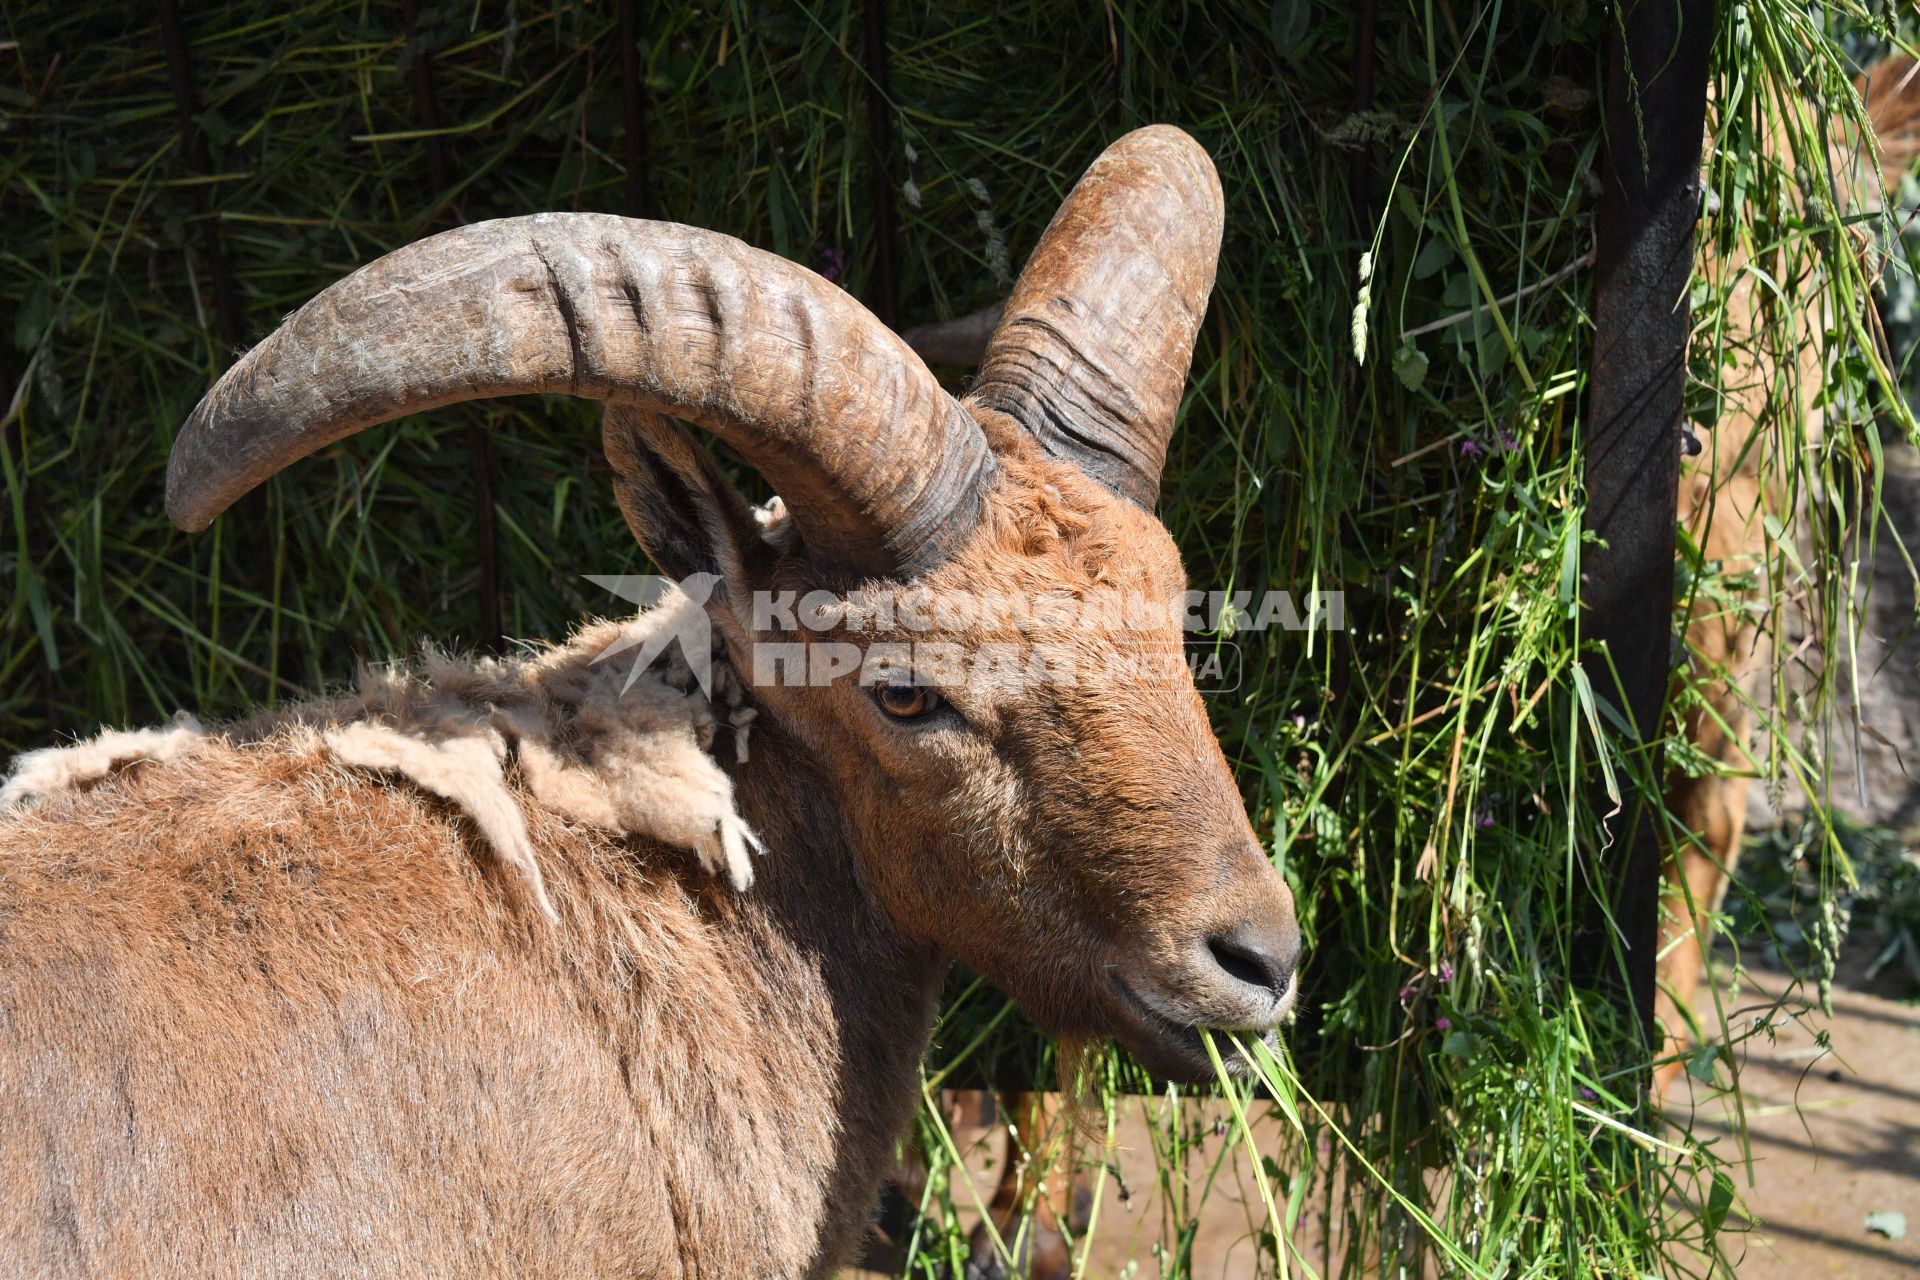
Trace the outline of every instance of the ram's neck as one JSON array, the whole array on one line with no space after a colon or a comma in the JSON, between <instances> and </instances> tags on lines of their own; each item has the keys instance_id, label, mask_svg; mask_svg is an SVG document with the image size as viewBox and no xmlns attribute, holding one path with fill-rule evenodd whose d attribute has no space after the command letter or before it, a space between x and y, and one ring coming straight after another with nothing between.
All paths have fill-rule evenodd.
<instances>
[{"instance_id":1,"label":"ram's neck","mask_svg":"<svg viewBox=\"0 0 1920 1280\"><path fill-rule=\"evenodd\" d=\"M746 1044L728 1047L728 1060L744 1048L755 1090L766 1089L757 1113L743 1116L772 1168L751 1176L749 1197L764 1203L766 1191L778 1185L800 1219L817 1213L821 1248L811 1265L823 1275L840 1262L858 1234L918 1101L918 1077L947 963L930 948L910 943L896 933L860 882L831 784L813 769L806 755L763 721L755 728L751 761L733 768L739 810L767 844L752 887L739 899L739 911L720 915L721 927L739 934L741 947L732 981L756 1013Z\"/></svg>"}]
</instances>

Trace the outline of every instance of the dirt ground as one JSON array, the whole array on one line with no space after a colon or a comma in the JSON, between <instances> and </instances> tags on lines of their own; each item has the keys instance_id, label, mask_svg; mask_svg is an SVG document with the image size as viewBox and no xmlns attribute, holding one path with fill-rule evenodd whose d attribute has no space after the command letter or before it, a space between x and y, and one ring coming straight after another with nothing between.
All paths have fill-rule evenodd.
<instances>
[{"instance_id":1,"label":"dirt ground","mask_svg":"<svg viewBox=\"0 0 1920 1280\"><path fill-rule=\"evenodd\" d=\"M1815 1011L1798 1023L1772 1012L1787 983L1779 975L1757 972L1736 989L1721 988L1731 1022L1738 1029L1766 1017L1772 1029L1745 1038L1736 1053L1751 1141L1751 1186L1728 1120L1728 1100L1705 1089L1675 1106L1674 1121L1720 1137L1749 1220L1731 1213L1724 1238L1741 1280L1888 1280L1920 1276L1920 1005L1837 988L1830 1019ZM1152 1247L1174 1241L1168 1195L1195 1192L1207 1179L1212 1158L1231 1141L1224 1104L1189 1104L1188 1122L1209 1132L1175 1189L1158 1180L1147 1114L1164 1103L1143 1098L1123 1110L1106 1178L1100 1188L1094 1250L1085 1274L1090 1277L1122 1276L1128 1259L1138 1259L1137 1280L1162 1275ZM1254 1232L1263 1215L1258 1193L1239 1160L1231 1160L1203 1203L1192 1245L1192 1276L1234 1280L1253 1274ZM981 1200L991 1196L999 1141L976 1128L958 1135L975 1144L970 1165ZM1328 1254L1338 1248L1319 1230L1294 1244L1314 1270L1325 1273ZM1889 1212L1904 1215L1908 1232L1898 1240L1867 1230L1867 1216ZM1263 1120L1254 1125L1261 1139L1279 1122Z\"/></svg>"},{"instance_id":2,"label":"dirt ground","mask_svg":"<svg viewBox=\"0 0 1920 1280\"><path fill-rule=\"evenodd\" d=\"M1738 1055L1751 1143L1751 1187L1744 1169L1734 1173L1754 1222L1744 1236L1728 1240L1740 1280L1909 1280L1920 1272L1920 1006L1836 988L1831 1019L1814 1012L1807 1020L1747 1039ZM1735 1025L1764 1016L1785 984L1779 976L1755 972L1727 1007ZM1701 1097L1692 1115L1698 1131L1726 1133L1723 1149L1736 1156L1725 1098ZM1868 1214L1902 1213L1907 1225L1906 1238L1894 1240L1866 1229Z\"/></svg>"}]
</instances>

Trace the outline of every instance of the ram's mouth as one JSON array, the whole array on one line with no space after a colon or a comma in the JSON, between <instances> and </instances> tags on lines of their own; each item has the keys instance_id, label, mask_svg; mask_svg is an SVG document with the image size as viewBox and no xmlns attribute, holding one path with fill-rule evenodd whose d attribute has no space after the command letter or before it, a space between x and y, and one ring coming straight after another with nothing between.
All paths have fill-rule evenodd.
<instances>
[{"instance_id":1,"label":"ram's mouth","mask_svg":"<svg viewBox=\"0 0 1920 1280\"><path fill-rule=\"evenodd\" d=\"M1119 997L1121 1017L1117 1037L1141 1064L1158 1078L1187 1083L1203 1083L1218 1078L1199 1025L1183 1021L1158 1007L1116 974L1112 982ZM1211 1028L1215 1033L1214 1046L1229 1077L1242 1078L1250 1073L1252 1065L1220 1028ZM1277 1030L1237 1032L1244 1038L1255 1036L1277 1050Z\"/></svg>"}]
</instances>

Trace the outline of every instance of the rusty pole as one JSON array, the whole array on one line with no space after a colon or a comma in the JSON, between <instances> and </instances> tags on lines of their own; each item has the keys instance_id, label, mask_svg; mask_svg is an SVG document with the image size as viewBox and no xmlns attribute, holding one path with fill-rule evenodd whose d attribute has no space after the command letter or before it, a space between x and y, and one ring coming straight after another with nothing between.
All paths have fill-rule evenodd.
<instances>
[{"instance_id":1,"label":"rusty pole","mask_svg":"<svg viewBox=\"0 0 1920 1280\"><path fill-rule=\"evenodd\" d=\"M212 157L206 136L198 122L200 109L197 81L178 0L162 0L158 12L185 165L191 176L204 179L213 173ZM238 294L235 289L209 187L201 187L200 233L202 255L209 273L217 331L224 346L219 364L224 367L244 339L244 328Z\"/></svg>"}]
</instances>

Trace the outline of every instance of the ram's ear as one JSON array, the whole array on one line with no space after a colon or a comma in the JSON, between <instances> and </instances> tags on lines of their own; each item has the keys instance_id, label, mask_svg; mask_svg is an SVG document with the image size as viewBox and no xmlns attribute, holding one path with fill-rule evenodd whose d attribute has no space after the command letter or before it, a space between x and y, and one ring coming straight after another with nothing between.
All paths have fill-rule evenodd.
<instances>
[{"instance_id":1,"label":"ram's ear","mask_svg":"<svg viewBox=\"0 0 1920 1280\"><path fill-rule=\"evenodd\" d=\"M760 538L753 513L713 460L684 427L659 414L629 405L609 404L603 418L603 444L614 473L615 493L626 520L642 548L665 575L683 581L700 574L715 575L735 595L745 596L751 574L764 572L772 549Z\"/></svg>"}]
</instances>

